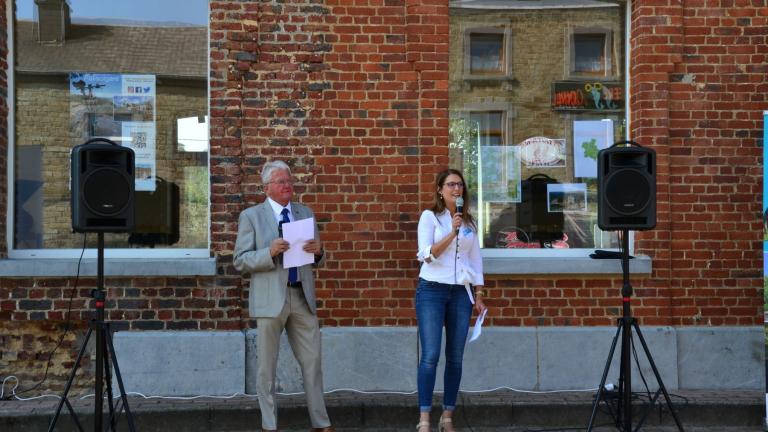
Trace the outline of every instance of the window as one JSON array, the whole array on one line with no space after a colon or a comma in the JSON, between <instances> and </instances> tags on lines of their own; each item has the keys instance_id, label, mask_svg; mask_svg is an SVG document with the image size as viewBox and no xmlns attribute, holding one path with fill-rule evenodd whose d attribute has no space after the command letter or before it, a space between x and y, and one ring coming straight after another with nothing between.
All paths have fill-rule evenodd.
<instances>
[{"instance_id":1,"label":"window","mask_svg":"<svg viewBox=\"0 0 768 432\"><path fill-rule=\"evenodd\" d=\"M576 30L571 34L570 49L570 74L573 76L586 76L603 77L611 75L611 58L610 53L611 42L610 31L606 30L599 31L583 30Z\"/></svg>"},{"instance_id":2,"label":"window","mask_svg":"<svg viewBox=\"0 0 768 432\"><path fill-rule=\"evenodd\" d=\"M625 35L625 4L619 1L598 3L584 0L571 2L567 6L547 5L537 8L530 2L510 1L503 4L451 1L450 94L449 150L451 166L460 168L465 175L478 223L485 256L563 255L587 254L597 248L618 248L618 240L612 233L602 232L597 226L597 152L624 138L625 118L624 40L610 35ZM463 86L466 81L506 73L514 69L514 81L486 80L484 85ZM488 28L486 22L505 22L504 26Z\"/></svg>"},{"instance_id":3,"label":"window","mask_svg":"<svg viewBox=\"0 0 768 432\"><path fill-rule=\"evenodd\" d=\"M12 258L73 256L83 246L83 235L72 233L69 184L70 150L92 138L105 138L134 150L136 230L131 233L110 233L105 235L107 257L186 256L208 257L209 238L208 99L208 0L169 0L159 3L148 0L123 0L108 2L93 0L16 0L12 26L14 61L12 74L11 169L14 187L9 200L9 254ZM97 235L91 235L89 246L94 248Z\"/></svg>"},{"instance_id":4,"label":"window","mask_svg":"<svg viewBox=\"0 0 768 432\"><path fill-rule=\"evenodd\" d=\"M469 37L470 51L470 73L473 75L496 75L503 74L505 57L504 54L504 39L503 34L470 33Z\"/></svg>"},{"instance_id":5,"label":"window","mask_svg":"<svg viewBox=\"0 0 768 432\"><path fill-rule=\"evenodd\" d=\"M463 40L463 66L465 79L485 80L490 79L503 79L511 77L511 70L509 66L509 59L511 52L510 29L504 26L492 27L473 27L465 29Z\"/></svg>"}]
</instances>

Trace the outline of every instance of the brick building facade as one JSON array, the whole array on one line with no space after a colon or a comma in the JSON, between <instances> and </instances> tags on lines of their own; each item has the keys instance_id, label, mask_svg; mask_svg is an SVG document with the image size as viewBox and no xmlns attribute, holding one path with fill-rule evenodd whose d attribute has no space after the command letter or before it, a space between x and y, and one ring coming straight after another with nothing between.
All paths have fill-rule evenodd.
<instances>
[{"instance_id":1,"label":"brick building facade","mask_svg":"<svg viewBox=\"0 0 768 432\"><path fill-rule=\"evenodd\" d=\"M210 108L211 256L216 258L216 276L127 275L108 277L108 316L118 330L209 331L247 330L253 327L247 313L247 282L231 266L239 211L264 199L258 175L265 160L286 159L299 179L298 195L317 215L329 263L318 271L318 314L323 327L414 327L413 297L418 271L415 234L419 213L431 200L433 176L448 164L449 6L447 1L388 0L361 2L333 0L296 2L210 1ZM630 4L629 71L629 137L657 151L657 228L636 234L635 252L652 258L652 273L634 275L634 312L644 326L754 329L762 326L761 240L761 111L767 109L768 10L763 2L746 0L636 0ZM621 274L530 274L519 268L509 274L486 275L490 327L610 327L621 313ZM74 277L0 276L0 371L12 373L27 384L41 380L48 352L60 337ZM43 388L59 389L75 355L78 332L69 333ZM89 292L96 278L80 278L73 300L74 327L81 330L91 315ZM0 134L0 196L8 197L7 160L7 127ZM7 37L2 37L2 88L7 89ZM7 258L7 241L0 241L0 257ZM504 264L512 268L521 264L512 257ZM7 199L2 199L0 213L7 214ZM7 119L6 97L0 115Z\"/></svg>"}]
</instances>

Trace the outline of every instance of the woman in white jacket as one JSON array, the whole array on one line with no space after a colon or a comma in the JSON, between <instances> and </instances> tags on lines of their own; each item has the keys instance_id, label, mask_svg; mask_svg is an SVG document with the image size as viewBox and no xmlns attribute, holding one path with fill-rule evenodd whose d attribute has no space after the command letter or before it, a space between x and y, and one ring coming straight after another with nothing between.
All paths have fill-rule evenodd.
<instances>
[{"instance_id":1,"label":"woman in white jacket","mask_svg":"<svg viewBox=\"0 0 768 432\"><path fill-rule=\"evenodd\" d=\"M420 415L417 432L428 432L430 428L429 418L440 351L443 326L446 331L446 362L444 378L443 411L440 419L439 431L453 432L452 416L455 406L462 373L462 361L473 305L478 314L485 308L483 301L483 273L477 228L473 218L464 203L470 203L462 172L449 168L437 175L435 198L432 208L424 211L421 215L418 226L418 258L422 263L415 301L420 343L422 348L417 375ZM457 202L462 211L457 211Z\"/></svg>"}]
</instances>

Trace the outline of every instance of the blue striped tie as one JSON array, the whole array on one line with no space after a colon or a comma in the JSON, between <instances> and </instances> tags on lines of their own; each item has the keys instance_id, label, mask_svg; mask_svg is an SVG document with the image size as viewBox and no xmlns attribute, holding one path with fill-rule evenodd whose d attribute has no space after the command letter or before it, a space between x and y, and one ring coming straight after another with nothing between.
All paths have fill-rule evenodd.
<instances>
[{"instance_id":1,"label":"blue striped tie","mask_svg":"<svg viewBox=\"0 0 768 432\"><path fill-rule=\"evenodd\" d=\"M296 283L298 280L297 268L292 266L289 270L289 275L288 282L292 284ZM288 217L289 209L284 207L281 213L282 217L282 223L288 223L291 221Z\"/></svg>"}]
</instances>

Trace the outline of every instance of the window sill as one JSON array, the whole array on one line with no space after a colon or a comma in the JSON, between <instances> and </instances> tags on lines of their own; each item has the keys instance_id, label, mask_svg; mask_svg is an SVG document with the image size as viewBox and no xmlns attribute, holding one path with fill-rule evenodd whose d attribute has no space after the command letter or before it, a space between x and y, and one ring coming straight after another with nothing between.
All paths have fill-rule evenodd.
<instances>
[{"instance_id":1,"label":"window sill","mask_svg":"<svg viewBox=\"0 0 768 432\"><path fill-rule=\"evenodd\" d=\"M136 259L120 258L104 258L104 270L105 276L216 276L216 258L180 258L176 259L162 258ZM8 259L0 260L0 274L4 277L73 277L77 275L78 258L69 259ZM97 270L97 259L83 259L80 268L80 276L96 276Z\"/></svg>"},{"instance_id":2,"label":"window sill","mask_svg":"<svg viewBox=\"0 0 768 432\"><path fill-rule=\"evenodd\" d=\"M484 275L549 275L560 274L583 275L622 275L621 259L594 259L587 257L556 257L552 256L546 257L495 257L483 256L483 263ZM638 256L629 260L630 274L650 275L652 270L652 259L647 256Z\"/></svg>"}]
</instances>

